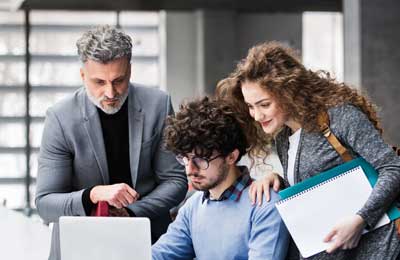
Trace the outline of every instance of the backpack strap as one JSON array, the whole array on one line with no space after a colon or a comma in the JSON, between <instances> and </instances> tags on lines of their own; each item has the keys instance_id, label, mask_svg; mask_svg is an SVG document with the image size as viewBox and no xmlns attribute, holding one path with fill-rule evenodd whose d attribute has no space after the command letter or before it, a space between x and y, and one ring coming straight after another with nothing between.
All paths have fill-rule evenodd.
<instances>
[{"instance_id":1,"label":"backpack strap","mask_svg":"<svg viewBox=\"0 0 400 260\"><path fill-rule=\"evenodd\" d=\"M349 161L353 159L349 152L348 151L340 142L337 138L331 131L330 126L330 122L328 112L324 111L318 114L317 120L320 130L326 138L328 141L341 157L345 163L346 162Z\"/></svg>"}]
</instances>

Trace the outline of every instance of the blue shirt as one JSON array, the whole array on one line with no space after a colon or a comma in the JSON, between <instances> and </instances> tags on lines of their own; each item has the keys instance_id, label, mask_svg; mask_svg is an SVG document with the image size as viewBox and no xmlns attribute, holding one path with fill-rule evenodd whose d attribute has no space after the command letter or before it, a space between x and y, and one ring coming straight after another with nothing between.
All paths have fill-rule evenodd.
<instances>
[{"instance_id":1,"label":"blue shirt","mask_svg":"<svg viewBox=\"0 0 400 260\"><path fill-rule=\"evenodd\" d=\"M278 213L275 204L280 198L272 189L270 202L263 202L262 206L252 206L248 193L249 185L242 190L243 195L237 200L228 199L218 200L203 199L203 192L196 192L184 205L180 210L175 221L169 227L167 233L162 236L152 248L153 260L168 260L191 259L195 257L199 260L221 259L223 260L254 259L285 259L289 238L287 230Z\"/></svg>"}]
</instances>

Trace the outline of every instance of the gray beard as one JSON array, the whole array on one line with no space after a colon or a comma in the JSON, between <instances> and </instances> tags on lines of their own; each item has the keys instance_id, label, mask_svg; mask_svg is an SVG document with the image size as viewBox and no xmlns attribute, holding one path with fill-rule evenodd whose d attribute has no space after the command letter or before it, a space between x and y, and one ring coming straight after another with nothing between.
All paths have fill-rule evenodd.
<instances>
[{"instance_id":1,"label":"gray beard","mask_svg":"<svg viewBox=\"0 0 400 260\"><path fill-rule=\"evenodd\" d=\"M104 96L98 99L95 98L90 92L87 87L85 87L86 93L89 99L95 106L99 108L105 113L109 115L111 115L116 113L120 110L127 98L129 93L129 88L121 95L118 97L119 101L116 105L115 107L108 107L106 108L101 105L101 101L105 100L104 99Z\"/></svg>"}]
</instances>

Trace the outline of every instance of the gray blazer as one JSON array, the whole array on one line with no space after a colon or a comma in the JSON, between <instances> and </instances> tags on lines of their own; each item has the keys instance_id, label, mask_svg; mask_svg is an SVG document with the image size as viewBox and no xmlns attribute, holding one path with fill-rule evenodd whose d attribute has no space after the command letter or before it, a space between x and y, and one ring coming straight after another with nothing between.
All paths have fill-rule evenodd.
<instances>
[{"instance_id":1,"label":"gray blazer","mask_svg":"<svg viewBox=\"0 0 400 260\"><path fill-rule=\"evenodd\" d=\"M330 125L332 131L342 144L347 147L354 158L361 156L374 166L379 173L379 177L371 195L365 205L358 212L364 219L369 227L375 226L379 219L400 194L400 157L396 156L391 147L385 143L366 115L352 105L347 104L329 109ZM343 163L339 155L321 133L308 133L302 130L296 158L294 170L295 182L299 182L326 170ZM400 253L400 242L395 231L395 225L392 223L367 234L363 235L357 248L350 250L342 250L330 255L323 253L316 255L310 259L391 259ZM285 127L276 137L277 151L283 166L285 179L287 179L287 172L290 129Z\"/></svg>"},{"instance_id":2,"label":"gray blazer","mask_svg":"<svg viewBox=\"0 0 400 260\"><path fill-rule=\"evenodd\" d=\"M59 235L58 220L60 216L86 216L82 202L82 194L85 189L97 185L104 185L109 184L109 177L106 154L100 121L96 107L88 98L83 87L69 97L48 109L45 124L39 157L36 197L35 201L39 214L46 223L54 222L50 260L60 260ZM129 89L128 104L130 165L133 187L141 196L140 200L128 206L137 217L149 217L151 220L152 236L157 238L165 232L171 220L169 210L180 203L184 199L187 189L187 181L183 167L178 164L173 154L165 150L162 146L162 135L165 118L173 112L170 97L160 90L131 85Z\"/></svg>"}]
</instances>

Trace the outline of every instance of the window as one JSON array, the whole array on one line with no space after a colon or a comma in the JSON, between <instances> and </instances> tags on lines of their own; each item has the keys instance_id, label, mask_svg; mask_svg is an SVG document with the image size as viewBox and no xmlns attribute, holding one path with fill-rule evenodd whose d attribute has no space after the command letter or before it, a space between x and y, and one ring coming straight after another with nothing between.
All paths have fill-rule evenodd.
<instances>
[{"instance_id":1,"label":"window","mask_svg":"<svg viewBox=\"0 0 400 260\"><path fill-rule=\"evenodd\" d=\"M339 81L343 81L343 51L343 16L341 13L329 12L305 12L303 15L303 36L302 34L303 44L302 50L303 56L303 61L306 67L314 70L318 70L322 69L331 73Z\"/></svg>"}]
</instances>

